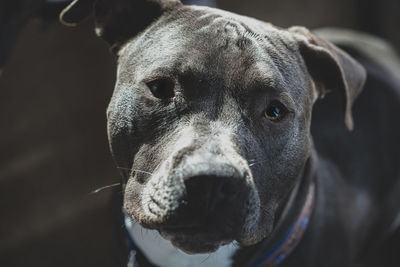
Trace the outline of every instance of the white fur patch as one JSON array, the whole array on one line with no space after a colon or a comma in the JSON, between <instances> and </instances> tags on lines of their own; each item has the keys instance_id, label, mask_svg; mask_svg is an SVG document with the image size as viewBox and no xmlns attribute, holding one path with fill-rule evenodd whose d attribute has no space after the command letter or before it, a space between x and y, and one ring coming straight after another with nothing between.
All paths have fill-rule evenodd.
<instances>
[{"instance_id":1,"label":"white fur patch","mask_svg":"<svg viewBox=\"0 0 400 267\"><path fill-rule=\"evenodd\" d=\"M129 217L125 217L125 222L126 228L133 239L136 245L142 251L149 261L158 266L163 267L190 267L194 266L211 267L220 267L231 266L232 262L231 258L238 248L239 247L232 243L221 247L216 252L209 254L205 254L189 255L174 247L170 242L166 240L155 230L149 230L145 229L138 224L133 222Z\"/></svg>"}]
</instances>

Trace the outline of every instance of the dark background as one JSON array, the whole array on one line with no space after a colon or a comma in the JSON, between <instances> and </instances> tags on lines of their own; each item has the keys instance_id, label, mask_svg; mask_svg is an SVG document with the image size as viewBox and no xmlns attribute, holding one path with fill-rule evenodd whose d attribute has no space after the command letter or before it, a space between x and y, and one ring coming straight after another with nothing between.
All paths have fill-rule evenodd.
<instances>
[{"instance_id":1,"label":"dark background","mask_svg":"<svg viewBox=\"0 0 400 267\"><path fill-rule=\"evenodd\" d=\"M77 28L68 28L59 24L56 20L59 5L45 5L43 1L1 1L0 6L0 67L4 67L0 79L0 266L117 266L114 252L118 242L118 233L123 224L114 223L118 213L118 187L95 194L89 193L97 188L121 181L108 150L106 131L105 110L112 93L115 73L115 59L108 50L108 46L94 35L91 21L87 21ZM365 31L386 38L399 50L400 46L400 0L394 0L240 0L218 0L220 8L255 17L280 26L302 25L312 28L327 26L345 27Z\"/></svg>"}]
</instances>

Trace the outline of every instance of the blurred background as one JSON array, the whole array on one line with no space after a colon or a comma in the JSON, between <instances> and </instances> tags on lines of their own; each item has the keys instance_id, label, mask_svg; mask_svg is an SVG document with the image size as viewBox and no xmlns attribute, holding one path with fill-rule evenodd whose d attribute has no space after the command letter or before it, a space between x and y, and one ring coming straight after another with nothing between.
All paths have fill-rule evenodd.
<instances>
[{"instance_id":1,"label":"blurred background","mask_svg":"<svg viewBox=\"0 0 400 267\"><path fill-rule=\"evenodd\" d=\"M119 219L121 189L117 187L94 194L90 193L97 188L119 182L120 178L109 152L106 131L106 107L112 93L115 76L115 59L104 42L95 36L91 19L76 28L63 27L58 21L58 14L68 1L24 0L1 0L0 8L0 266L121 266L125 255L122 223ZM330 26L343 27L364 31L389 40L399 52L400 46L400 0L217 0L216 5L220 8L271 22L278 26L302 25L311 28Z\"/></svg>"}]
</instances>

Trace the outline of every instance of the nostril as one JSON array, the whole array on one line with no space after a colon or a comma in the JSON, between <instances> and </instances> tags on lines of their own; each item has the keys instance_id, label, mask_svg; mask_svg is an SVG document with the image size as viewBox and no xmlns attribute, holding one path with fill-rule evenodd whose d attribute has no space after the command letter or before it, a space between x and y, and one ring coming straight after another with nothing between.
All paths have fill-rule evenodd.
<instances>
[{"instance_id":1,"label":"nostril","mask_svg":"<svg viewBox=\"0 0 400 267\"><path fill-rule=\"evenodd\" d=\"M236 183L226 181L222 181L221 184L220 188L220 192L223 196L228 197L232 197L237 195L239 190L239 188Z\"/></svg>"},{"instance_id":2,"label":"nostril","mask_svg":"<svg viewBox=\"0 0 400 267\"><path fill-rule=\"evenodd\" d=\"M245 190L245 186L240 186L243 184L239 178L233 177L224 177L212 175L202 175L190 177L185 180L187 204L196 209L206 209L208 213L218 207L225 207L241 203L243 199L237 198L240 192Z\"/></svg>"}]
</instances>

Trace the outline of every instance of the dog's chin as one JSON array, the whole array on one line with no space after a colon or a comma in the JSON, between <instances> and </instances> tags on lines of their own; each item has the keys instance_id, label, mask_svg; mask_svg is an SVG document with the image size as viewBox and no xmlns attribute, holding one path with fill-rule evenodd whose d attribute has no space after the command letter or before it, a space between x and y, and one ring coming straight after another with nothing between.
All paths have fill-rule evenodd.
<instances>
[{"instance_id":1,"label":"dog's chin","mask_svg":"<svg viewBox=\"0 0 400 267\"><path fill-rule=\"evenodd\" d=\"M201 243L191 242L187 240L175 239L171 239L170 241L174 246L187 254L193 255L194 254L203 254L212 253L216 251L220 246L222 244L218 243Z\"/></svg>"},{"instance_id":2,"label":"dog's chin","mask_svg":"<svg viewBox=\"0 0 400 267\"><path fill-rule=\"evenodd\" d=\"M212 253L216 251L221 246L229 243L233 241L233 239L224 237L209 233L194 233L190 234L180 233L172 233L169 231L159 231L162 237L170 241L172 244L174 246L187 254L203 254Z\"/></svg>"}]
</instances>

